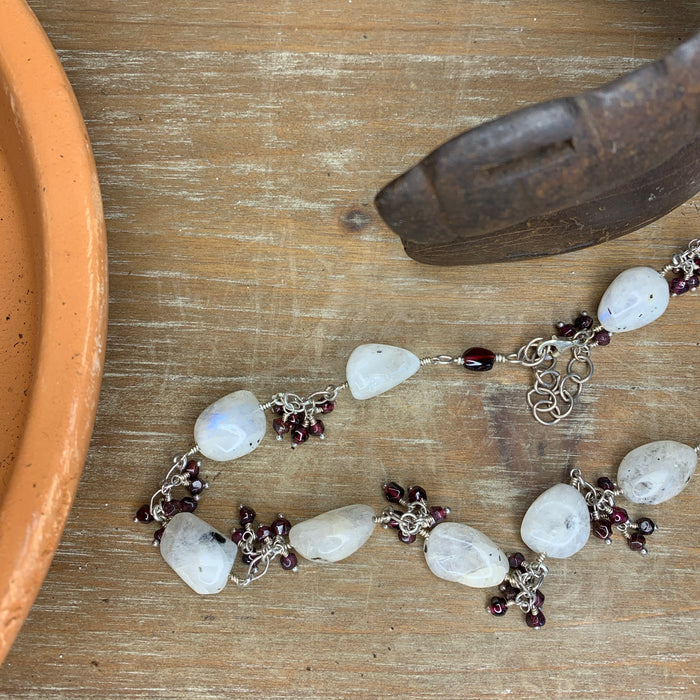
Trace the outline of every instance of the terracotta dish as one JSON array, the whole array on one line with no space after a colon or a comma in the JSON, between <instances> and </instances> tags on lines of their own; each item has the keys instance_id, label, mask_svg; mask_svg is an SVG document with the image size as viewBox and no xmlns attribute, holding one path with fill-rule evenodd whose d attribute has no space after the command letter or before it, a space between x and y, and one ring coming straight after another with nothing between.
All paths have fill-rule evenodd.
<instances>
[{"instance_id":1,"label":"terracotta dish","mask_svg":"<svg viewBox=\"0 0 700 700\"><path fill-rule=\"evenodd\" d=\"M106 330L106 242L99 189L91 149L76 100L58 59L34 15L23 0L0 0L0 289L0 543L0 663L5 656L31 606L50 565L75 494L93 426L101 378Z\"/></svg>"}]
</instances>

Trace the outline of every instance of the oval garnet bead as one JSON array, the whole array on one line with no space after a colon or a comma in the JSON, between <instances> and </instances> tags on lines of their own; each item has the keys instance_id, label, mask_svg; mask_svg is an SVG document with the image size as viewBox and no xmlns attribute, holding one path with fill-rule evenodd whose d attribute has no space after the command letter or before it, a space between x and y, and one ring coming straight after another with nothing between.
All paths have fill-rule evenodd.
<instances>
[{"instance_id":1,"label":"oval garnet bead","mask_svg":"<svg viewBox=\"0 0 700 700\"><path fill-rule=\"evenodd\" d=\"M594 334L594 341L600 346L607 346L611 341L611 334L607 331L603 329L599 331Z\"/></svg>"},{"instance_id":2,"label":"oval garnet bead","mask_svg":"<svg viewBox=\"0 0 700 700\"><path fill-rule=\"evenodd\" d=\"M530 628L538 629L545 625L545 618L541 610L536 610L530 612L526 614L526 623Z\"/></svg>"},{"instance_id":3,"label":"oval garnet bead","mask_svg":"<svg viewBox=\"0 0 700 700\"><path fill-rule=\"evenodd\" d=\"M298 414L292 413L287 417L286 421L289 425L291 427L302 424L304 418L303 414Z\"/></svg>"},{"instance_id":4,"label":"oval garnet bead","mask_svg":"<svg viewBox=\"0 0 700 700\"><path fill-rule=\"evenodd\" d=\"M656 525L651 519L644 517L637 519L636 523L638 527L640 532L644 535L648 535L652 534L656 529Z\"/></svg>"},{"instance_id":5,"label":"oval garnet bead","mask_svg":"<svg viewBox=\"0 0 700 700\"><path fill-rule=\"evenodd\" d=\"M537 590L535 594L535 605L537 608L541 608L545 600L545 597L541 590Z\"/></svg>"},{"instance_id":6,"label":"oval garnet bead","mask_svg":"<svg viewBox=\"0 0 700 700\"><path fill-rule=\"evenodd\" d=\"M190 497L183 497L180 501L181 512L193 512L196 510L198 503L194 498Z\"/></svg>"},{"instance_id":7,"label":"oval garnet bead","mask_svg":"<svg viewBox=\"0 0 700 700\"><path fill-rule=\"evenodd\" d=\"M280 516L273 521L271 526L275 534L279 536L287 536L291 529L291 524L288 520Z\"/></svg>"},{"instance_id":8,"label":"oval garnet bead","mask_svg":"<svg viewBox=\"0 0 700 700\"><path fill-rule=\"evenodd\" d=\"M628 546L634 551L646 553L646 547L645 549L646 540L643 534L639 533L633 533L628 540Z\"/></svg>"},{"instance_id":9,"label":"oval garnet bead","mask_svg":"<svg viewBox=\"0 0 700 700\"><path fill-rule=\"evenodd\" d=\"M181 471L188 475L192 480L198 476L200 470L201 464L198 460L189 460Z\"/></svg>"},{"instance_id":10,"label":"oval garnet bead","mask_svg":"<svg viewBox=\"0 0 700 700\"><path fill-rule=\"evenodd\" d=\"M592 526L592 531L595 536L605 541L609 541L612 534L612 523L607 520L603 519L595 521Z\"/></svg>"},{"instance_id":11,"label":"oval garnet bead","mask_svg":"<svg viewBox=\"0 0 700 700\"><path fill-rule=\"evenodd\" d=\"M575 319L574 324L577 329L582 330L586 330L592 327L593 323L593 318L589 315L583 312L580 316Z\"/></svg>"},{"instance_id":12,"label":"oval garnet bead","mask_svg":"<svg viewBox=\"0 0 700 700\"><path fill-rule=\"evenodd\" d=\"M290 424L286 421L279 417L274 419L273 420L273 428L278 435L282 435L287 433L290 429Z\"/></svg>"},{"instance_id":13,"label":"oval garnet bead","mask_svg":"<svg viewBox=\"0 0 700 700\"><path fill-rule=\"evenodd\" d=\"M305 427L301 426L297 426L292 429L291 436L292 440L294 444L300 444L308 440L309 435L309 431Z\"/></svg>"},{"instance_id":14,"label":"oval garnet bead","mask_svg":"<svg viewBox=\"0 0 700 700\"><path fill-rule=\"evenodd\" d=\"M150 507L148 505L144 505L136 512L135 520L140 522L147 523L152 522L154 518L153 517L150 511Z\"/></svg>"},{"instance_id":15,"label":"oval garnet bead","mask_svg":"<svg viewBox=\"0 0 700 700\"><path fill-rule=\"evenodd\" d=\"M520 568L525 561L525 556L521 553L517 552L508 555L508 559L510 568L515 569Z\"/></svg>"},{"instance_id":16,"label":"oval garnet bead","mask_svg":"<svg viewBox=\"0 0 700 700\"><path fill-rule=\"evenodd\" d=\"M614 524L622 524L628 521L629 517L627 511L623 508L617 506L613 506L612 511L609 516L610 521Z\"/></svg>"},{"instance_id":17,"label":"oval garnet bead","mask_svg":"<svg viewBox=\"0 0 700 700\"><path fill-rule=\"evenodd\" d=\"M486 371L491 370L495 362L496 355L493 351L484 348L474 347L466 350L462 356L462 361L465 368L472 371Z\"/></svg>"},{"instance_id":18,"label":"oval garnet bead","mask_svg":"<svg viewBox=\"0 0 700 700\"><path fill-rule=\"evenodd\" d=\"M399 503L401 499L403 499L405 493L404 488L395 482L391 482L384 484L383 489L386 500L392 503Z\"/></svg>"},{"instance_id":19,"label":"oval garnet bead","mask_svg":"<svg viewBox=\"0 0 700 700\"><path fill-rule=\"evenodd\" d=\"M289 552L288 554L280 557L280 564L284 570L293 570L298 565L298 561L296 556L293 552Z\"/></svg>"},{"instance_id":20,"label":"oval garnet bead","mask_svg":"<svg viewBox=\"0 0 700 700\"><path fill-rule=\"evenodd\" d=\"M231 539L237 546L243 541L244 537L245 530L241 529L234 529L231 535Z\"/></svg>"},{"instance_id":21,"label":"oval garnet bead","mask_svg":"<svg viewBox=\"0 0 700 700\"><path fill-rule=\"evenodd\" d=\"M242 504L239 509L240 525L244 526L254 521L256 516L256 512L251 508Z\"/></svg>"},{"instance_id":22,"label":"oval garnet bead","mask_svg":"<svg viewBox=\"0 0 700 700\"><path fill-rule=\"evenodd\" d=\"M427 500L427 495L425 491L422 487L418 486L411 486L408 491L408 501L413 502L423 501Z\"/></svg>"},{"instance_id":23,"label":"oval garnet bead","mask_svg":"<svg viewBox=\"0 0 700 700\"><path fill-rule=\"evenodd\" d=\"M671 280L669 284L670 292L675 295L680 295L687 292L690 288L687 281L682 277L678 277Z\"/></svg>"},{"instance_id":24,"label":"oval garnet bead","mask_svg":"<svg viewBox=\"0 0 700 700\"><path fill-rule=\"evenodd\" d=\"M507 600L514 600L521 591L520 589L508 583L505 583L500 586L500 589L504 595Z\"/></svg>"},{"instance_id":25,"label":"oval garnet bead","mask_svg":"<svg viewBox=\"0 0 700 700\"><path fill-rule=\"evenodd\" d=\"M162 507L164 516L167 518L170 518L183 511L180 501L172 500L163 503Z\"/></svg>"},{"instance_id":26,"label":"oval garnet bead","mask_svg":"<svg viewBox=\"0 0 700 700\"><path fill-rule=\"evenodd\" d=\"M597 481L597 486L604 490L615 491L615 486L611 479L607 477L600 477Z\"/></svg>"},{"instance_id":27,"label":"oval garnet bead","mask_svg":"<svg viewBox=\"0 0 700 700\"><path fill-rule=\"evenodd\" d=\"M415 542L417 535L404 533L400 531L398 533L398 539L402 542L408 544Z\"/></svg>"},{"instance_id":28,"label":"oval garnet bead","mask_svg":"<svg viewBox=\"0 0 700 700\"><path fill-rule=\"evenodd\" d=\"M188 488L191 494L196 495L201 493L205 488L205 484L200 478L196 478L191 480Z\"/></svg>"},{"instance_id":29,"label":"oval garnet bead","mask_svg":"<svg viewBox=\"0 0 700 700\"><path fill-rule=\"evenodd\" d=\"M261 542L271 537L273 533L273 531L271 527L267 525L261 525L257 528L256 535L257 539Z\"/></svg>"},{"instance_id":30,"label":"oval garnet bead","mask_svg":"<svg viewBox=\"0 0 700 700\"><path fill-rule=\"evenodd\" d=\"M560 337L565 337L567 338L572 337L576 334L576 329L573 325L561 323L557 325L557 335Z\"/></svg>"},{"instance_id":31,"label":"oval garnet bead","mask_svg":"<svg viewBox=\"0 0 700 700\"><path fill-rule=\"evenodd\" d=\"M488 607L488 611L493 615L497 616L501 616L505 614L508 610L507 601L501 597L496 596L492 597Z\"/></svg>"},{"instance_id":32,"label":"oval garnet bead","mask_svg":"<svg viewBox=\"0 0 700 700\"><path fill-rule=\"evenodd\" d=\"M325 414L329 413L333 411L335 407L335 402L331 401L327 401L320 404L319 407L322 413Z\"/></svg>"},{"instance_id":33,"label":"oval garnet bead","mask_svg":"<svg viewBox=\"0 0 700 700\"><path fill-rule=\"evenodd\" d=\"M323 422L320 420L315 420L317 421L308 427L309 433L313 436L319 437L323 435L325 428Z\"/></svg>"},{"instance_id":34,"label":"oval garnet bead","mask_svg":"<svg viewBox=\"0 0 700 700\"><path fill-rule=\"evenodd\" d=\"M435 522L436 524L445 520L448 514L446 509L442 507L438 506L434 506L429 509L430 514Z\"/></svg>"}]
</instances>

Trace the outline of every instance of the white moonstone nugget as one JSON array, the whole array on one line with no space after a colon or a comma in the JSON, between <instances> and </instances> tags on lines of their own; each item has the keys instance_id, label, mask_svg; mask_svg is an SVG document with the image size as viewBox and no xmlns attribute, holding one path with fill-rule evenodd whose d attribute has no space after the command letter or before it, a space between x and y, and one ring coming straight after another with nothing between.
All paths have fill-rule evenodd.
<instances>
[{"instance_id":1,"label":"white moonstone nugget","mask_svg":"<svg viewBox=\"0 0 700 700\"><path fill-rule=\"evenodd\" d=\"M348 360L346 370L346 377L352 395L357 399L368 399L376 396L396 386L417 372L420 367L420 360L416 355L405 349L393 346L380 344L364 344L354 349Z\"/></svg>"},{"instance_id":2,"label":"white moonstone nugget","mask_svg":"<svg viewBox=\"0 0 700 700\"><path fill-rule=\"evenodd\" d=\"M295 525L290 529L289 538L291 546L304 558L312 561L337 562L349 556L359 549L369 538L375 527L374 512L370 506L356 504L343 507L324 513Z\"/></svg>"},{"instance_id":3,"label":"white moonstone nugget","mask_svg":"<svg viewBox=\"0 0 700 700\"><path fill-rule=\"evenodd\" d=\"M258 401L250 391L240 390L224 396L206 408L196 420L194 431L195 441L202 455L217 461L227 461L235 459L251 452L260 444L266 429L266 417Z\"/></svg>"},{"instance_id":4,"label":"white moonstone nugget","mask_svg":"<svg viewBox=\"0 0 700 700\"><path fill-rule=\"evenodd\" d=\"M647 267L634 267L624 271L615 278L602 296L597 313L600 322L609 332L624 332L638 329L652 322L661 316L667 308L670 297L668 282L659 272Z\"/></svg>"},{"instance_id":5,"label":"white moonstone nugget","mask_svg":"<svg viewBox=\"0 0 700 700\"><path fill-rule=\"evenodd\" d=\"M481 532L469 526L452 522L442 522L432 529L424 545L424 554L429 568L437 576L446 580L477 588L488 587L500 584L509 570L509 563L506 555L498 546Z\"/></svg>"},{"instance_id":6,"label":"white moonstone nugget","mask_svg":"<svg viewBox=\"0 0 700 700\"><path fill-rule=\"evenodd\" d=\"M617 475L617 484L622 490L626 498L633 502L643 504L660 504L679 494L686 486L696 469L698 461L698 454L694 448L678 442L666 440L648 443L633 450L624 457L619 467Z\"/></svg>"},{"instance_id":7,"label":"white moonstone nugget","mask_svg":"<svg viewBox=\"0 0 700 700\"><path fill-rule=\"evenodd\" d=\"M575 488L567 484L559 483L542 493L532 504L524 516L521 527L521 537L524 543L535 552L544 553L549 557L562 559L573 555L585 545L590 533L590 517L585 499Z\"/></svg>"},{"instance_id":8,"label":"white moonstone nugget","mask_svg":"<svg viewBox=\"0 0 700 700\"><path fill-rule=\"evenodd\" d=\"M172 518L165 528L160 544L160 550L164 559L182 579L198 594L214 594L219 592L225 587L236 556L237 548L233 542L192 513L179 513Z\"/></svg>"}]
</instances>

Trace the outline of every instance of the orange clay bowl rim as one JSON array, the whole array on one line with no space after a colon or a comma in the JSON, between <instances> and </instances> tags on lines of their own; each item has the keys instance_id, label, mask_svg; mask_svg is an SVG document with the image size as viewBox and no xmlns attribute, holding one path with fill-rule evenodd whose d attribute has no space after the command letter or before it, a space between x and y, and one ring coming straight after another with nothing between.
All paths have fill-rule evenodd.
<instances>
[{"instance_id":1,"label":"orange clay bowl rim","mask_svg":"<svg viewBox=\"0 0 700 700\"><path fill-rule=\"evenodd\" d=\"M5 492L0 495L0 662L4 659L42 584L61 536L76 491L89 444L97 406L103 366L107 311L106 237L95 164L78 104L55 52L34 15L23 0L0 0L0 90L4 91L14 112L17 134L23 152L22 169L28 169L34 185L22 194L38 214L39 225L32 229L32 245L35 255L39 319L26 421Z\"/></svg>"}]
</instances>

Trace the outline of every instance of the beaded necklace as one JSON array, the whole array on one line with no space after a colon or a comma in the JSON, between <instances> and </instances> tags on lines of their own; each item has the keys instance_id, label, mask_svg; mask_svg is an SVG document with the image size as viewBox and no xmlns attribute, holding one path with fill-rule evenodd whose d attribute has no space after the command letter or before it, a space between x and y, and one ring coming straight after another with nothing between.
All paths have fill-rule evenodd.
<instances>
[{"instance_id":1,"label":"beaded necklace","mask_svg":"<svg viewBox=\"0 0 700 700\"><path fill-rule=\"evenodd\" d=\"M632 267L619 274L602 295L596 319L583 311L572 323L558 323L552 338L537 337L510 355L474 346L458 356L442 354L421 359L404 348L379 344L362 344L351 353L346 366L346 382L303 396L283 390L261 404L250 391L240 390L218 399L201 413L194 426L195 447L176 457L156 493L136 513L135 521L159 523L153 539L166 562L197 594L219 593L229 580L241 588L262 577L276 558L284 570L298 571L298 556L316 562L337 562L355 553L368 539L377 525L396 530L400 541L410 544L421 537L427 565L437 577L476 588L499 587L499 594L492 596L486 608L494 615L502 615L512 606L524 612L527 625L538 630L544 625L542 584L549 570L546 560L569 558L585 545L591 533L610 544L617 529L632 550L647 554L646 539L657 527L648 516L634 520L615 501L622 495L635 504L661 504L682 492L696 469L700 448L668 440L652 442L633 449L620 463L616 480L603 476L593 485L585 480L579 469L571 469L568 481L549 488L530 505L521 524L521 538L535 555L529 559L519 552L506 555L489 537L467 525L448 521L449 508L429 504L426 491L419 486L404 487L393 481L382 485L388 505L378 516L370 506L355 504L329 511L293 526L281 513L269 525L257 522L255 510L243 504L239 508L239 525L228 538L193 514L202 493L209 486L200 475L201 457L227 462L250 453L261 443L267 429L266 412L273 413L272 426L279 440L289 435L293 449L313 438L326 439L323 417L334 410L339 393L347 388L356 400L372 399L405 381L422 367L432 365L458 365L469 371L489 371L497 364L516 364L533 369L534 381L526 400L534 418L544 425L555 424L570 414L585 384L593 377L592 348L608 345L613 335L641 328L663 315L671 297L696 291L700 283L700 240L694 239L659 272L647 267ZM247 569L242 577L231 573L238 550ZM556 369L563 353L569 353L565 371ZM175 492L184 490L190 494L176 499Z\"/></svg>"}]
</instances>

